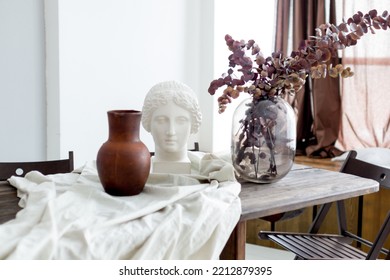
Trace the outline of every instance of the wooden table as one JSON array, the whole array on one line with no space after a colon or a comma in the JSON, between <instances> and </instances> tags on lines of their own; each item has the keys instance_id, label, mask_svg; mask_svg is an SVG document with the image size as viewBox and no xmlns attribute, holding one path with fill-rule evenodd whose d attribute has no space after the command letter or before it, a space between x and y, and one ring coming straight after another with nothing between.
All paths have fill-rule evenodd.
<instances>
[{"instance_id":1,"label":"wooden table","mask_svg":"<svg viewBox=\"0 0 390 280\"><path fill-rule=\"evenodd\" d=\"M240 220L230 237L221 255L221 259L245 259L246 227L246 221L271 215L336 201L367 194L379 191L379 183L373 180L342 173L295 164L292 170L283 178L277 182L268 184L242 183L242 187L240 195L242 207L242 212Z\"/></svg>"},{"instance_id":2,"label":"wooden table","mask_svg":"<svg viewBox=\"0 0 390 280\"><path fill-rule=\"evenodd\" d=\"M240 195L242 208L242 212L240 220L230 237L221 255L221 259L245 259L246 230L246 221L252 219L258 218L270 215L312 206L367 194L379 191L379 184L375 181L337 172L330 171L296 164L286 177L275 183L267 184L242 183L242 187ZM20 209L17 205L19 199L16 196L16 190L6 182L0 182L0 224L15 217L16 212Z\"/></svg>"},{"instance_id":3,"label":"wooden table","mask_svg":"<svg viewBox=\"0 0 390 280\"><path fill-rule=\"evenodd\" d=\"M19 199L16 194L16 189L10 185L7 181L0 181L0 224L12 219L15 218L16 213L21 209L18 205Z\"/></svg>"}]
</instances>

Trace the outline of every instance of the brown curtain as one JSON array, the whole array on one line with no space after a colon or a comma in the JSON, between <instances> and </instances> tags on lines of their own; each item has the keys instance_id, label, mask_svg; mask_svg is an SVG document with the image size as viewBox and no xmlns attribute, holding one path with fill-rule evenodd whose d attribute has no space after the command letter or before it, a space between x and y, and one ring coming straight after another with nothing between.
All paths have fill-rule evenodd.
<instances>
[{"instance_id":1,"label":"brown curtain","mask_svg":"<svg viewBox=\"0 0 390 280\"><path fill-rule=\"evenodd\" d=\"M338 156L340 153L334 146L339 132L341 108L339 88L339 79L327 78L312 81L309 77L304 88L298 92L293 98L289 97L289 101L296 113L297 117L297 154L305 154L309 156L328 157ZM315 35L315 28L321 24L326 22L335 23L335 5L334 0L327 1L323 0L278 0L277 8L276 27L275 50L288 55L290 42L292 49L297 49L300 43L311 36ZM332 65L336 65L339 59L336 58ZM324 7L326 3L330 3L328 7ZM290 37L289 30L293 31ZM330 18L325 18L327 13ZM291 36L291 42L288 41Z\"/></svg>"}]
</instances>

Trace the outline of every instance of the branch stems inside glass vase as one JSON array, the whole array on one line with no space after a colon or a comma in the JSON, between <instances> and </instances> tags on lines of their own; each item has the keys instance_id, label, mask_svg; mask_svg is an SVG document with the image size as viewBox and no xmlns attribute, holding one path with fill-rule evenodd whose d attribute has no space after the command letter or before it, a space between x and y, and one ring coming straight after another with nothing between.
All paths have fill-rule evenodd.
<instances>
[{"instance_id":1,"label":"branch stems inside glass vase","mask_svg":"<svg viewBox=\"0 0 390 280\"><path fill-rule=\"evenodd\" d=\"M278 96L274 98L255 101L251 99L244 100L237 108L233 116L232 139L232 158L235 169L239 178L258 183L268 183L276 181L280 179L286 175L292 166L295 154L296 131L295 116L293 110L289 104Z\"/></svg>"}]
</instances>

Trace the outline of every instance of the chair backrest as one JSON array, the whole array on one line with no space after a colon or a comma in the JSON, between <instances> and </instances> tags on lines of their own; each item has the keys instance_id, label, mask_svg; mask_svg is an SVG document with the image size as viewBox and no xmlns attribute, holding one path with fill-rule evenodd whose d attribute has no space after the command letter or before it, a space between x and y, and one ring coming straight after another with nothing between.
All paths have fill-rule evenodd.
<instances>
[{"instance_id":1,"label":"chair backrest","mask_svg":"<svg viewBox=\"0 0 390 280\"><path fill-rule=\"evenodd\" d=\"M62 173L67 173L73 171L74 167L74 163L73 152L69 151L68 159L56 160L45 161L25 162L0 162L0 181L6 180L12 176L23 176L27 173L34 170L38 171L45 175L49 174Z\"/></svg>"},{"instance_id":2,"label":"chair backrest","mask_svg":"<svg viewBox=\"0 0 390 280\"><path fill-rule=\"evenodd\" d=\"M199 151L199 143L198 142L194 142L194 148L189 150L190 151ZM153 156L154 156L155 152L150 152L150 155Z\"/></svg>"},{"instance_id":3,"label":"chair backrest","mask_svg":"<svg viewBox=\"0 0 390 280\"><path fill-rule=\"evenodd\" d=\"M376 165L357 159L356 160L357 152L355 151L350 151L340 170L340 172L346 173L366 178L375 180L380 183L382 187L390 189L390 169Z\"/></svg>"},{"instance_id":4,"label":"chair backrest","mask_svg":"<svg viewBox=\"0 0 390 280\"><path fill-rule=\"evenodd\" d=\"M375 180L379 183L381 187L390 189L390 169L385 167L380 166L357 159L357 152L352 150L349 153L345 161L340 170L341 172ZM371 247L367 255L367 259L376 259L380 251L387 253L387 258L390 258L390 252L382 248L388 237L390 230L390 210L388 211L387 216L383 223L381 228L378 233L375 241L373 242L368 241L363 238L348 231L347 228L345 209L343 201L338 201L339 221L339 227L343 234L353 238L358 241ZM358 203L362 205L362 201ZM363 205L359 206L363 208ZM362 214L357 215L361 216Z\"/></svg>"}]
</instances>

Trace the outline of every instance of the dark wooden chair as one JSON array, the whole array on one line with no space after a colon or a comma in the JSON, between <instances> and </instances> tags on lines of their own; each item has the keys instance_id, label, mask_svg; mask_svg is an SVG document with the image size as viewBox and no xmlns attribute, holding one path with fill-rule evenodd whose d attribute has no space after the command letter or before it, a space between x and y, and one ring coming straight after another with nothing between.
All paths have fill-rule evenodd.
<instances>
[{"instance_id":1,"label":"dark wooden chair","mask_svg":"<svg viewBox=\"0 0 390 280\"><path fill-rule=\"evenodd\" d=\"M68 159L44 161L26 162L0 162L0 224L1 224L15 218L16 213L21 209L18 205L19 199L16 194L16 189L8 184L6 180L12 176L22 176L31 171L36 170L45 175L60 173L67 173L74 170L74 162L73 153L71 150L69 153Z\"/></svg>"},{"instance_id":2,"label":"dark wooden chair","mask_svg":"<svg viewBox=\"0 0 390 280\"><path fill-rule=\"evenodd\" d=\"M6 180L12 176L23 176L27 173L31 171L36 170L40 172L45 175L59 173L67 173L73 171L74 167L74 161L73 152L69 151L68 159L54 160L46 161L24 162L0 162L0 181Z\"/></svg>"},{"instance_id":3,"label":"dark wooden chair","mask_svg":"<svg viewBox=\"0 0 390 280\"><path fill-rule=\"evenodd\" d=\"M198 142L194 142L194 148L189 150L190 151L199 151L199 143ZM150 152L151 156L154 156L154 152Z\"/></svg>"},{"instance_id":4,"label":"dark wooden chair","mask_svg":"<svg viewBox=\"0 0 390 280\"><path fill-rule=\"evenodd\" d=\"M375 259L380 258L381 253L384 254L386 259L390 259L390 253L388 249L383 248L390 232L390 210L387 215L374 241L365 239L347 230L347 221L344 201L337 201L337 209L339 234L318 234L321 225L330 209L331 203L322 205L308 233L296 233L268 231L259 231L259 238L271 240L296 255L296 259ZM382 188L390 188L390 169L378 166L356 159L357 151L351 151L341 168L340 172L346 173L375 180L379 182ZM353 240L369 248L367 253L361 249L351 245Z\"/></svg>"}]
</instances>

